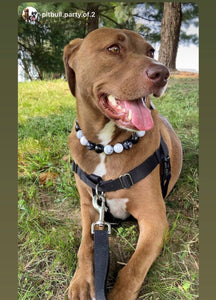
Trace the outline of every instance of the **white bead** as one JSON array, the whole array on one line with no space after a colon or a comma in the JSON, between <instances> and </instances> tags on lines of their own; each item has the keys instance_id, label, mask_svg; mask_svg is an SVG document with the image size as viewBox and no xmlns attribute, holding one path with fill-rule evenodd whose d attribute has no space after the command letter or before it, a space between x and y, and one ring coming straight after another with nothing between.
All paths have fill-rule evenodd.
<instances>
[{"instance_id":1,"label":"white bead","mask_svg":"<svg viewBox=\"0 0 216 300\"><path fill-rule=\"evenodd\" d=\"M78 130L76 134L78 139L82 139L81 138L83 135L82 130L79 130L79 132Z\"/></svg>"},{"instance_id":2,"label":"white bead","mask_svg":"<svg viewBox=\"0 0 216 300\"><path fill-rule=\"evenodd\" d=\"M112 146L110 145L106 145L104 148L104 153L108 155L111 155L113 152L114 151Z\"/></svg>"},{"instance_id":3,"label":"white bead","mask_svg":"<svg viewBox=\"0 0 216 300\"><path fill-rule=\"evenodd\" d=\"M84 146L86 146L88 142L88 141L85 136L82 136L80 139L80 143Z\"/></svg>"},{"instance_id":4,"label":"white bead","mask_svg":"<svg viewBox=\"0 0 216 300\"><path fill-rule=\"evenodd\" d=\"M136 135L139 137L143 137L144 136L146 132L144 131L140 131L136 132Z\"/></svg>"},{"instance_id":5,"label":"white bead","mask_svg":"<svg viewBox=\"0 0 216 300\"><path fill-rule=\"evenodd\" d=\"M119 143L118 143L114 145L114 151L117 153L121 153L123 150L123 145Z\"/></svg>"}]
</instances>

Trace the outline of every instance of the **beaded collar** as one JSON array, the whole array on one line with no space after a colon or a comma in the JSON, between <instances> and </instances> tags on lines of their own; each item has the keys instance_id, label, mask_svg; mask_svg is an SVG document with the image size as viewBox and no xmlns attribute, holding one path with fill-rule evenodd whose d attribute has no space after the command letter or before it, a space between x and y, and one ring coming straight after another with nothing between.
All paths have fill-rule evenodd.
<instances>
[{"instance_id":1,"label":"beaded collar","mask_svg":"<svg viewBox=\"0 0 216 300\"><path fill-rule=\"evenodd\" d=\"M124 151L122 150L127 150L131 149L134 144L138 143L139 139L145 135L145 131L139 131L132 134L130 138L121 143L118 143L114 145L108 145L96 144L92 142L87 140L87 139L83 134L82 130L80 128L77 119L76 121L75 129L76 131L76 135L82 145L87 147L87 149L92 150L93 150L97 153L103 153L103 151L106 155L110 155L114 153L120 153Z\"/></svg>"}]
</instances>

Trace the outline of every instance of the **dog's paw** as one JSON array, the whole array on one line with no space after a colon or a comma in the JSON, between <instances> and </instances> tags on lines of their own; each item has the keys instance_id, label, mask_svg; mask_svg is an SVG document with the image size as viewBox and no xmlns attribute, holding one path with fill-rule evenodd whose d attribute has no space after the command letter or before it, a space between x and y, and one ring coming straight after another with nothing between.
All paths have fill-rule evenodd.
<instances>
[{"instance_id":1,"label":"dog's paw","mask_svg":"<svg viewBox=\"0 0 216 300\"><path fill-rule=\"evenodd\" d=\"M76 272L76 273L72 279L69 286L68 296L68 300L95 300L94 280L93 276L86 276L85 272L81 274L81 272Z\"/></svg>"},{"instance_id":2,"label":"dog's paw","mask_svg":"<svg viewBox=\"0 0 216 300\"><path fill-rule=\"evenodd\" d=\"M138 282L137 277L133 276L135 275L128 272L130 271L124 267L119 273L116 281L113 287L107 296L108 300L126 300L124 299L131 300L136 300L137 296L140 286L138 286Z\"/></svg>"}]
</instances>

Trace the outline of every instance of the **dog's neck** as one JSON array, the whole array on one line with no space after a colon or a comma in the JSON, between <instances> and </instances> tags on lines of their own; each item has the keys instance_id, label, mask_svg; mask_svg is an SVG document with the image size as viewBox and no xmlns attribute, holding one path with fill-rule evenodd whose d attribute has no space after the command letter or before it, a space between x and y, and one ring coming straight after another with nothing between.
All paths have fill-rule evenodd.
<instances>
[{"instance_id":1,"label":"dog's neck","mask_svg":"<svg viewBox=\"0 0 216 300\"><path fill-rule=\"evenodd\" d=\"M102 143L103 145L114 142L118 142L119 137L121 134L121 140L129 138L131 136L131 132L120 128L116 126L114 122L109 120L98 108L94 106L94 107L86 101L84 106L82 101L77 100L77 118L79 125L87 139L89 141L96 143Z\"/></svg>"}]
</instances>

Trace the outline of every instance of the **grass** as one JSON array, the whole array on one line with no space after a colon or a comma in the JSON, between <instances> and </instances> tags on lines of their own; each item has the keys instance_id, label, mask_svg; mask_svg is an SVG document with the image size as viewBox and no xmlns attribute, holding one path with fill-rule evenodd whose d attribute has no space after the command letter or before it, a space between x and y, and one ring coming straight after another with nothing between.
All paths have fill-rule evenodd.
<instances>
[{"instance_id":1,"label":"grass","mask_svg":"<svg viewBox=\"0 0 216 300\"><path fill-rule=\"evenodd\" d=\"M19 128L18 137L19 141L18 158L19 197L18 201L19 227L18 245L19 249L19 289L18 298L23 300L28 299L64 299L67 293L67 288L76 267L77 260L76 255L79 246L81 231L79 211L79 199L71 169L70 163L67 158L69 154L67 138L76 115L75 103L64 80L19 83ZM139 299L151 300L198 299L198 182L198 80L194 78L174 78L170 79L168 90L164 96L153 101L160 113L169 119L182 142L184 155L183 169L179 180L173 191L166 200L167 210L167 215L170 225L169 239L165 244L162 252L151 268L146 278L139 295ZM112 286L117 272L128 260L135 248L138 234L138 229L136 224L128 222L114 229L110 243L111 255L111 262L108 283L108 288Z\"/></svg>"}]
</instances>

